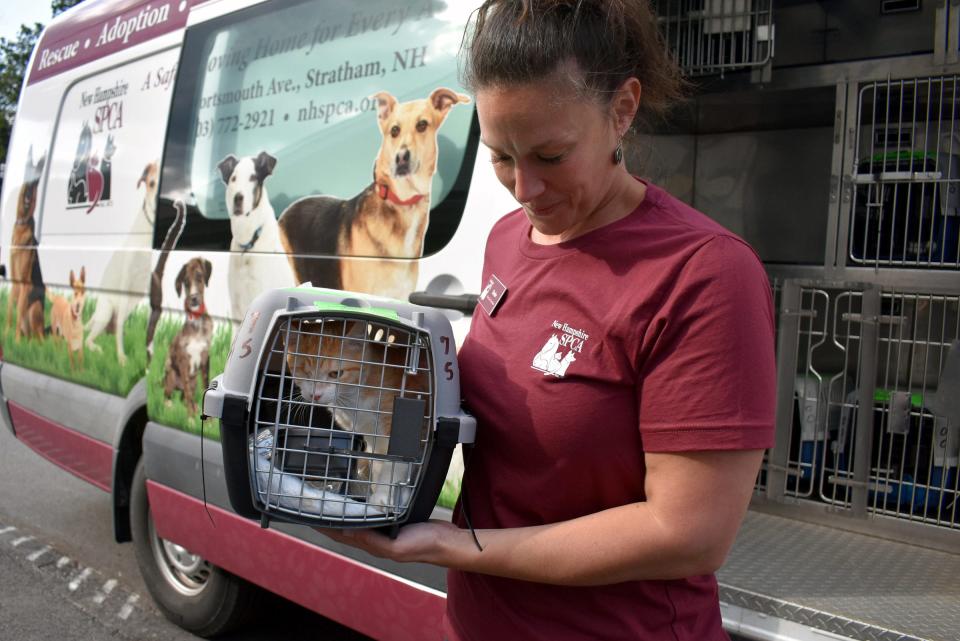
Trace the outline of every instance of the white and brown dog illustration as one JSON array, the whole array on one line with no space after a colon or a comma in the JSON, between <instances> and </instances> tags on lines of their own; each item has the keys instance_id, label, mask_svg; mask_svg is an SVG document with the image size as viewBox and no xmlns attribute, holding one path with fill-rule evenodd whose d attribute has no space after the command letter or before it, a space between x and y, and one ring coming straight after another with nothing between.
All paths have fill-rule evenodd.
<instances>
[{"instance_id":1,"label":"white and brown dog illustration","mask_svg":"<svg viewBox=\"0 0 960 641\"><path fill-rule=\"evenodd\" d=\"M231 227L231 251L228 279L232 318L241 320L253 299L265 290L292 286L296 284L292 275L285 269L275 269L262 254L275 254L283 251L274 210L270 203L265 181L273 173L277 160L264 150L256 156L239 158L230 154L217 165L225 186L225 199Z\"/></svg>"},{"instance_id":2,"label":"white and brown dog illustration","mask_svg":"<svg viewBox=\"0 0 960 641\"><path fill-rule=\"evenodd\" d=\"M309 281L318 286L404 298L415 288L418 274L418 260L346 260L309 258L318 255L412 259L422 257L424 239L429 221L432 180L437 168L437 132L454 105L469 102L469 98L446 88L437 88L426 98L400 103L387 91L376 94L378 124L383 138L375 163L373 183L356 196L347 200L326 196L310 196L292 203L279 218L280 238L288 254L297 282Z\"/></svg>"}]
</instances>

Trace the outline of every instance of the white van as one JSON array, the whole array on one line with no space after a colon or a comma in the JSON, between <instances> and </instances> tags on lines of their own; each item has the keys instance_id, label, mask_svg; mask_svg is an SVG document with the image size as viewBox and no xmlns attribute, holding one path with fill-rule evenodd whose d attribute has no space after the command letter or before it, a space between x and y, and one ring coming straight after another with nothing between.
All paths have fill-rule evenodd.
<instances>
[{"instance_id":1,"label":"white van","mask_svg":"<svg viewBox=\"0 0 960 641\"><path fill-rule=\"evenodd\" d=\"M474 2L420 0L88 0L56 18L39 39L22 92L0 198L0 417L24 444L110 494L117 542L133 540L145 582L162 610L179 625L205 636L239 624L262 587L377 639L439 638L446 584L441 567L386 562L331 542L309 528L276 523L266 530L230 509L217 422L200 418L201 394L223 369L242 313L257 291L305 282L446 307L461 340L480 286L482 252L489 228L516 204L495 178L480 142L474 107L457 80L457 51ZM743 1L654 0L666 38L687 73L704 79L689 112L629 159L643 158L643 173L750 241L766 263L778 310L777 442L765 458L750 511L718 580L725 628L747 638L768 640L957 638L960 513L960 211L955 196L960 179L960 25L953 2L793 2ZM446 518L457 494L460 469L454 465L434 516Z\"/></svg>"},{"instance_id":2,"label":"white van","mask_svg":"<svg viewBox=\"0 0 960 641\"><path fill-rule=\"evenodd\" d=\"M201 424L200 403L208 382L223 370L237 321L260 290L303 282L406 299L414 291L468 312L479 280L486 232L512 202L483 157L477 163L478 131L472 103L458 83L456 57L471 4L424 1L355 3L311 0L299 2L90 0L56 18L40 37L21 96L4 187L0 259L9 276L1 298L3 411L16 436L39 453L111 494L118 542L133 539L146 582L159 606L183 627L208 635L227 628L246 613L253 582L377 638L417 638L438 626L443 608L444 570L375 562L303 528L264 530L232 513L224 488L216 422ZM365 612L375 593L380 609L408 614L388 622ZM456 333L462 337L469 319L451 308ZM440 504L452 508L458 480L445 493ZM315 219L333 221L322 229L311 229Z\"/></svg>"}]
</instances>

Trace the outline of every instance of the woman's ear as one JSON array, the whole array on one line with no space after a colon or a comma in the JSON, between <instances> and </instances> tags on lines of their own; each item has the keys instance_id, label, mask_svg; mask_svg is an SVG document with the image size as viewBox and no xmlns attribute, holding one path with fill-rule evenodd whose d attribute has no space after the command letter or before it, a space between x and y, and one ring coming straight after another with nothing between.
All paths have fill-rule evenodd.
<instances>
[{"instance_id":1,"label":"woman's ear","mask_svg":"<svg viewBox=\"0 0 960 641\"><path fill-rule=\"evenodd\" d=\"M642 91L642 87L638 78L630 77L624 81L616 91L611 104L612 113L615 127L619 137L623 137L630 128L639 109Z\"/></svg>"}]
</instances>

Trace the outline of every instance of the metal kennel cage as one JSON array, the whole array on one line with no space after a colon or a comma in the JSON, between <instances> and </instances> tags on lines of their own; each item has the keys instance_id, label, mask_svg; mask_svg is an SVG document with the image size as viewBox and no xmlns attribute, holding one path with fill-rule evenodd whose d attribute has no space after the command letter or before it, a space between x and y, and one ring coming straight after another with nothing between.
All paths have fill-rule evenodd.
<instances>
[{"instance_id":1,"label":"metal kennel cage","mask_svg":"<svg viewBox=\"0 0 960 641\"><path fill-rule=\"evenodd\" d=\"M344 292L304 287L265 293L256 299L244 319L223 374L214 380L204 399L204 414L220 418L225 473L231 504L239 514L269 523L270 518L328 527L384 527L425 520L435 507L455 445L474 441L475 421L460 411L458 372L451 325L441 312L396 301L362 297Z\"/></svg>"},{"instance_id":2,"label":"metal kennel cage","mask_svg":"<svg viewBox=\"0 0 960 641\"><path fill-rule=\"evenodd\" d=\"M960 111L960 89L957 75L880 81L861 84L858 94L857 118L850 170L854 192L848 228L848 260L852 265L909 268L960 269L960 129L957 122Z\"/></svg>"},{"instance_id":3,"label":"metal kennel cage","mask_svg":"<svg viewBox=\"0 0 960 641\"><path fill-rule=\"evenodd\" d=\"M777 486L768 488L768 494L823 503L861 515L870 514L960 530L960 479L957 472L960 455L960 415L956 388L960 370L960 296L896 291L873 286L802 284L786 281L780 328L781 374L790 388L789 411L778 410L778 442L772 453L771 470L778 470ZM788 389L780 389L781 401L787 399Z\"/></svg>"},{"instance_id":4,"label":"metal kennel cage","mask_svg":"<svg viewBox=\"0 0 960 641\"><path fill-rule=\"evenodd\" d=\"M774 327L779 327L780 311L780 300L783 289L783 279L774 277L770 280L774 311ZM767 474L769 463L769 451L765 450L761 466L756 479L754 488L754 492L759 495L765 494L767 485Z\"/></svg>"},{"instance_id":5,"label":"metal kennel cage","mask_svg":"<svg viewBox=\"0 0 960 641\"><path fill-rule=\"evenodd\" d=\"M685 73L691 76L714 74L762 66L771 60L774 43L774 32L772 0L658 0L654 5L666 44Z\"/></svg>"}]
</instances>

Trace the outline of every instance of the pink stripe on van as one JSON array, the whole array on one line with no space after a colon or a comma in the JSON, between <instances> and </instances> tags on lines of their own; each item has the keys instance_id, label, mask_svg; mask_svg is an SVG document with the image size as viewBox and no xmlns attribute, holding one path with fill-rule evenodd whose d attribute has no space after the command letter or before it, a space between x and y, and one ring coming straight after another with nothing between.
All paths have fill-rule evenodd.
<instances>
[{"instance_id":1,"label":"pink stripe on van","mask_svg":"<svg viewBox=\"0 0 960 641\"><path fill-rule=\"evenodd\" d=\"M88 0L44 31L36 51L27 84L31 84L97 59L120 51L185 26L190 8L208 0Z\"/></svg>"},{"instance_id":2,"label":"pink stripe on van","mask_svg":"<svg viewBox=\"0 0 960 641\"><path fill-rule=\"evenodd\" d=\"M350 628L377 639L388 641L417 641L442 638L441 623L446 601L442 595L400 578L273 529L261 529L259 524L155 482L147 481L150 509L158 534L183 546L227 570Z\"/></svg>"},{"instance_id":3,"label":"pink stripe on van","mask_svg":"<svg viewBox=\"0 0 960 641\"><path fill-rule=\"evenodd\" d=\"M104 443L52 421L16 404L9 400L8 405L16 436L22 442L46 459L103 490L109 492L111 488L114 449L108 444Z\"/></svg>"}]
</instances>

